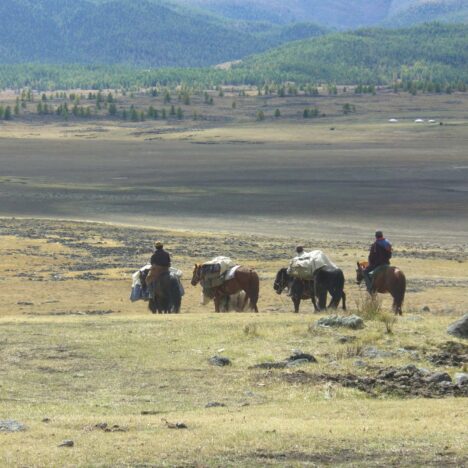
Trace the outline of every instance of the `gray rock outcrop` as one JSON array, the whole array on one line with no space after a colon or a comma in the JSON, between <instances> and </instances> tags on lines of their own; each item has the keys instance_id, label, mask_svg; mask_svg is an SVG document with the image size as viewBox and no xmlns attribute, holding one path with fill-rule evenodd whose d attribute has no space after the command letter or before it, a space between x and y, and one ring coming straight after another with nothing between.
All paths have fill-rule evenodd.
<instances>
[{"instance_id":1,"label":"gray rock outcrop","mask_svg":"<svg viewBox=\"0 0 468 468\"><path fill-rule=\"evenodd\" d=\"M467 313L459 320L451 324L447 329L447 333L456 337L461 338L468 339L468 313Z\"/></svg>"},{"instance_id":2,"label":"gray rock outcrop","mask_svg":"<svg viewBox=\"0 0 468 468\"><path fill-rule=\"evenodd\" d=\"M322 318L317 321L317 326L334 327L344 327L352 329L360 329L364 328L364 322L362 318L356 315L346 316L331 315L327 317Z\"/></svg>"}]
</instances>

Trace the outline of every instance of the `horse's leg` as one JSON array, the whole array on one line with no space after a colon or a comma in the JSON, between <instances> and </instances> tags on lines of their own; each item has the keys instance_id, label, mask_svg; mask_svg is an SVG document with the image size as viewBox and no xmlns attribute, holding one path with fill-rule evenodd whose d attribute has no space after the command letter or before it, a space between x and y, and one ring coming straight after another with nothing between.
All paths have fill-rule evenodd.
<instances>
[{"instance_id":1,"label":"horse's leg","mask_svg":"<svg viewBox=\"0 0 468 468\"><path fill-rule=\"evenodd\" d=\"M215 295L214 299L215 311L215 312L219 313L220 311L220 299L218 295Z\"/></svg>"},{"instance_id":2,"label":"horse's leg","mask_svg":"<svg viewBox=\"0 0 468 468\"><path fill-rule=\"evenodd\" d=\"M314 309L315 312L319 312L320 311L317 305L315 293L313 292L312 291L311 298L311 299Z\"/></svg>"},{"instance_id":3,"label":"horse's leg","mask_svg":"<svg viewBox=\"0 0 468 468\"><path fill-rule=\"evenodd\" d=\"M323 287L324 286L318 283L320 282L316 279L314 282L314 294L318 300L318 311L320 311L326 308L326 302L327 290Z\"/></svg>"},{"instance_id":4,"label":"horse's leg","mask_svg":"<svg viewBox=\"0 0 468 468\"><path fill-rule=\"evenodd\" d=\"M336 309L338 306L341 297L336 295L336 291L329 291L331 297L329 305L328 304L327 308L331 308Z\"/></svg>"},{"instance_id":5,"label":"horse's leg","mask_svg":"<svg viewBox=\"0 0 468 468\"><path fill-rule=\"evenodd\" d=\"M400 270L400 279L398 283L398 311L399 315L402 315L402 306L404 301L406 289L406 278L402 272Z\"/></svg>"},{"instance_id":6,"label":"horse's leg","mask_svg":"<svg viewBox=\"0 0 468 468\"><path fill-rule=\"evenodd\" d=\"M250 281L244 290L249 297L250 303L250 307L257 313L259 312L257 306L259 295L259 279L257 273L251 270L249 277Z\"/></svg>"},{"instance_id":7,"label":"horse's leg","mask_svg":"<svg viewBox=\"0 0 468 468\"><path fill-rule=\"evenodd\" d=\"M320 295L318 297L318 301L319 307L321 310L325 310L326 309L327 291L325 288L324 290L322 290Z\"/></svg>"},{"instance_id":8,"label":"horse's leg","mask_svg":"<svg viewBox=\"0 0 468 468\"><path fill-rule=\"evenodd\" d=\"M401 298L398 294L394 293L392 293L393 301L392 309L393 309L395 315L399 315L402 316L402 302Z\"/></svg>"},{"instance_id":9,"label":"horse's leg","mask_svg":"<svg viewBox=\"0 0 468 468\"><path fill-rule=\"evenodd\" d=\"M155 314L157 311L157 309L155 301L153 298L151 298L148 303L148 307L151 312L151 313Z\"/></svg>"},{"instance_id":10,"label":"horse's leg","mask_svg":"<svg viewBox=\"0 0 468 468\"><path fill-rule=\"evenodd\" d=\"M295 313L299 313L301 298L297 296L294 296L290 298L292 299L294 306L294 311Z\"/></svg>"},{"instance_id":11,"label":"horse's leg","mask_svg":"<svg viewBox=\"0 0 468 468\"><path fill-rule=\"evenodd\" d=\"M249 297L246 292L243 300L242 303L242 311L245 311L248 303L249 301Z\"/></svg>"},{"instance_id":12,"label":"horse's leg","mask_svg":"<svg viewBox=\"0 0 468 468\"><path fill-rule=\"evenodd\" d=\"M346 295L344 291L342 293L342 306L343 310L346 310Z\"/></svg>"}]
</instances>

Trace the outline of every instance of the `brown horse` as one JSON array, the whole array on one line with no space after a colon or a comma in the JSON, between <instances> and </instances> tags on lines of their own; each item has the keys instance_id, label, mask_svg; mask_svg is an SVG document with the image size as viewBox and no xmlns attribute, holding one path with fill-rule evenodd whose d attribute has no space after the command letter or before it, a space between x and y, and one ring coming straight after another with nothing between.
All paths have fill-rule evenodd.
<instances>
[{"instance_id":1,"label":"brown horse","mask_svg":"<svg viewBox=\"0 0 468 468\"><path fill-rule=\"evenodd\" d=\"M244 291L246 295L244 304L244 308L248 300L250 308L256 312L258 312L257 304L259 295L259 278L257 273L252 269L241 266L236 269L233 278L226 281L222 284L213 288L215 311L220 313L220 307L222 299L230 295L235 294L241 291ZM195 286L200 283L203 283L204 278L203 277L202 265L195 264L191 284Z\"/></svg>"},{"instance_id":2,"label":"brown horse","mask_svg":"<svg viewBox=\"0 0 468 468\"><path fill-rule=\"evenodd\" d=\"M402 315L402 305L404 300L406 288L406 278L403 272L396 267L390 267L384 268L376 272L373 278L371 294L373 296L377 293L390 293L393 298L393 309L396 314ZM364 280L363 270L368 267L368 262L357 262L357 268L356 272L357 276L357 283L359 284Z\"/></svg>"}]
</instances>

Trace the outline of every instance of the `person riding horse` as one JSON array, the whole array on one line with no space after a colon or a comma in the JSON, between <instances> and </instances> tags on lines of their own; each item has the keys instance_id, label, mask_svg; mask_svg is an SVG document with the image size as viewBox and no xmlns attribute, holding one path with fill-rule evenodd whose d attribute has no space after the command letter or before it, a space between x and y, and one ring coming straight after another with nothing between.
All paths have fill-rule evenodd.
<instances>
[{"instance_id":1,"label":"person riding horse","mask_svg":"<svg viewBox=\"0 0 468 468\"><path fill-rule=\"evenodd\" d=\"M302 245L298 245L295 250L296 256L299 257L303 255L305 253L304 248Z\"/></svg>"},{"instance_id":2,"label":"person riding horse","mask_svg":"<svg viewBox=\"0 0 468 468\"><path fill-rule=\"evenodd\" d=\"M370 247L368 259L368 266L362 271L368 292L370 293L372 288L372 280L370 276L370 273L377 269L379 266L390 265L390 260L392 256L392 245L383 235L382 231L379 230L375 232L376 241Z\"/></svg>"},{"instance_id":3,"label":"person riding horse","mask_svg":"<svg viewBox=\"0 0 468 468\"><path fill-rule=\"evenodd\" d=\"M156 283L162 275L168 272L171 265L171 260L170 256L168 252L164 250L162 241L156 241L155 244L155 251L152 256L150 261L151 265L151 270L146 279L147 285L153 288L153 294L154 292Z\"/></svg>"}]
</instances>

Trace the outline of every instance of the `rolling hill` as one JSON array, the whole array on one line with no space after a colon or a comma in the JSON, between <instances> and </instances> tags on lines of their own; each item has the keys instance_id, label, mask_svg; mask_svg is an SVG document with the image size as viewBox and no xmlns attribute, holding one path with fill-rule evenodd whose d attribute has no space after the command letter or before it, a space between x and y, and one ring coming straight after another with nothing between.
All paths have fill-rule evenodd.
<instances>
[{"instance_id":1,"label":"rolling hill","mask_svg":"<svg viewBox=\"0 0 468 468\"><path fill-rule=\"evenodd\" d=\"M326 29L311 24L276 26L264 23L250 23L223 19L212 15L174 5L168 2L151 0L111 0L107 1L69 0L2 0L0 4L0 62L7 63L40 62L45 63L122 64L159 67L175 66L179 67L204 66L237 59L278 45L286 41L323 34Z\"/></svg>"},{"instance_id":2,"label":"rolling hill","mask_svg":"<svg viewBox=\"0 0 468 468\"><path fill-rule=\"evenodd\" d=\"M294 42L259 55L252 56L239 65L234 67L233 72L247 80L284 82L289 80L300 82L371 83L390 83L396 78L445 82L468 81L468 25L447 25L439 23L432 23L405 29L365 29L352 32L331 34L319 38Z\"/></svg>"},{"instance_id":3,"label":"rolling hill","mask_svg":"<svg viewBox=\"0 0 468 468\"><path fill-rule=\"evenodd\" d=\"M393 26L402 26L411 25L416 23L427 22L435 20L454 23L468 23L468 0L415 0L411 1L399 1L390 12L389 16L384 23Z\"/></svg>"}]
</instances>

